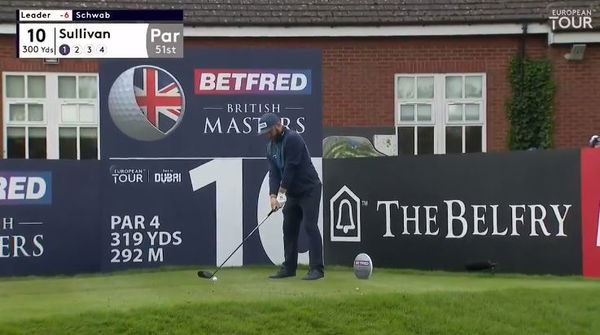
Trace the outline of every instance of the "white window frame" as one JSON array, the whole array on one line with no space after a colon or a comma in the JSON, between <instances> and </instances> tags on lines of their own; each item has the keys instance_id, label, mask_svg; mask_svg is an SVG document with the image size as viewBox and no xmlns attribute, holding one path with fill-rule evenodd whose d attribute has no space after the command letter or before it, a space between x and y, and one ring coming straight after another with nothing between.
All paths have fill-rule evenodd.
<instances>
[{"instance_id":1,"label":"white window frame","mask_svg":"<svg viewBox=\"0 0 600 335\"><path fill-rule=\"evenodd\" d=\"M434 154L446 154L446 127L461 126L462 130L462 151L464 154L466 147L465 140L466 126L482 126L482 152L487 152L487 78L486 73L474 72L472 73L399 73L394 75L394 125L396 137L398 139L398 127L414 127L413 142L414 146L413 151L416 155L418 152L417 132L416 128L420 126L434 126ZM463 76L463 96L465 91L465 76L482 76L482 98L466 98L446 99L446 76ZM400 106L403 104L416 104L431 100L432 108L432 121L416 121L416 108L415 111L415 121L400 121ZM481 113L479 121L448 121L449 116L448 111L449 105L455 103L465 104L474 103L481 104ZM417 99L417 92L416 77L434 77L434 99ZM415 98L412 99L400 100L398 96L398 79L401 77L415 77Z\"/></svg>"},{"instance_id":2,"label":"white window frame","mask_svg":"<svg viewBox=\"0 0 600 335\"><path fill-rule=\"evenodd\" d=\"M413 127L413 152L418 155L418 127L434 127L434 142L435 144L436 132L435 128L436 122L439 118L435 110L436 98L435 94L436 90L436 79L434 74L424 74L421 73L417 74L396 74L394 81L395 126L396 140L398 137L398 126L409 127ZM401 121L400 119L401 105L410 105L424 104L431 104L431 121L417 121L418 113L417 108L414 109L415 117L413 121ZM414 77L414 98L400 101L398 97L398 88L397 84L400 77ZM433 77L434 85L433 92L434 90L434 99L418 99L418 88L417 81L419 77Z\"/></svg>"},{"instance_id":3,"label":"white window frame","mask_svg":"<svg viewBox=\"0 0 600 335\"><path fill-rule=\"evenodd\" d=\"M47 79L44 75L45 83L45 90L46 98L28 98L28 87L27 76L40 76L41 74L33 72L4 72L3 75L3 115L4 124L3 133L4 142L3 151L3 158L7 158L7 148L8 128L25 128L25 158L29 159L29 129L42 127L46 129L46 140L48 136L48 119L46 109L46 101L48 94L48 84ZM10 98L6 96L7 88L6 76L24 76L24 97L14 98ZM9 108L11 104L21 104L25 105L25 120L21 121L9 121L10 112ZM43 121L29 121L27 120L29 112L27 104L38 104L42 105L43 113ZM48 154L48 144L46 141L46 151Z\"/></svg>"},{"instance_id":4,"label":"white window frame","mask_svg":"<svg viewBox=\"0 0 600 335\"><path fill-rule=\"evenodd\" d=\"M77 159L80 159L80 128L95 127L97 130L97 159L100 159L100 123L99 78L98 73L90 72L3 72L2 77L3 88L2 93L3 101L2 105L3 125L3 150L2 157L7 158L7 144L8 139L7 132L8 127L26 127L26 139L25 158L29 158L29 152L27 136L29 127L38 127L42 126L46 128L46 147L47 159L59 159L60 148L59 147L59 127L77 127ZM46 81L46 98L27 98L27 84L25 81L25 98L9 98L6 96L7 90L6 81L8 76L44 76ZM75 87L77 97L79 94L79 76L91 76L96 77L96 90L97 94L96 98L89 99L71 98L73 99L59 98L58 93L58 76L76 76L76 83ZM43 104L44 122L33 122L29 121L19 122L9 121L9 105L12 103L22 104L33 103ZM91 104L95 105L95 122L91 122L87 123L83 122L63 123L61 119L61 105L70 103L73 104Z\"/></svg>"}]
</instances>

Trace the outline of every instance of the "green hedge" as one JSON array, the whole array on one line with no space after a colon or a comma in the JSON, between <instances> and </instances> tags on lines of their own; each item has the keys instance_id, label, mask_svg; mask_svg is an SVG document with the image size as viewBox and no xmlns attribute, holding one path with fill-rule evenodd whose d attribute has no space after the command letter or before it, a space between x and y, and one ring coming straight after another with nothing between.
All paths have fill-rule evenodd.
<instances>
[{"instance_id":1,"label":"green hedge","mask_svg":"<svg viewBox=\"0 0 600 335\"><path fill-rule=\"evenodd\" d=\"M512 95L507 102L506 111L510 124L508 141L510 150L522 150L534 147L540 149L552 148L553 144L554 114L554 106L555 84L552 77L552 64L548 59L538 60L533 60L516 56L511 60L509 78L512 90Z\"/></svg>"}]
</instances>

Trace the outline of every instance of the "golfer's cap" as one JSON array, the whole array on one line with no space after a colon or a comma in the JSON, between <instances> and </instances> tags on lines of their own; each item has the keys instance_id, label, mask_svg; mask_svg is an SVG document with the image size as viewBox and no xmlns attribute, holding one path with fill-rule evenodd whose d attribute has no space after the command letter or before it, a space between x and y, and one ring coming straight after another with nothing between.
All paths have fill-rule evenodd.
<instances>
[{"instance_id":1,"label":"golfer's cap","mask_svg":"<svg viewBox=\"0 0 600 335\"><path fill-rule=\"evenodd\" d=\"M592 147L594 147L599 141L600 143L600 136L596 135L594 135L590 138L589 142L589 146Z\"/></svg>"},{"instance_id":2,"label":"golfer's cap","mask_svg":"<svg viewBox=\"0 0 600 335\"><path fill-rule=\"evenodd\" d=\"M266 114L262 115L259 121L258 131L259 135L261 134L265 134L270 131L270 129L276 125L277 124L281 122L279 117L273 113L264 113Z\"/></svg>"}]
</instances>

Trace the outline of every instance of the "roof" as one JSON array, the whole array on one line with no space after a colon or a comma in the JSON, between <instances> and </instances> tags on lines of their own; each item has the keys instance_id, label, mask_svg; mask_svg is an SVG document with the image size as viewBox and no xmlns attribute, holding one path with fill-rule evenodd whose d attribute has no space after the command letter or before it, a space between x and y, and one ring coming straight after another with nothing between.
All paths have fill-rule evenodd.
<instances>
[{"instance_id":1,"label":"roof","mask_svg":"<svg viewBox=\"0 0 600 335\"><path fill-rule=\"evenodd\" d=\"M29 0L0 0L0 23L14 23L16 20L15 9L184 9L184 24L191 26L355 26L454 24L547 22L551 8L581 8L592 9L595 17L599 14L600 1L571 0L566 1L514 0L92 0L73 0L53 1Z\"/></svg>"}]
</instances>

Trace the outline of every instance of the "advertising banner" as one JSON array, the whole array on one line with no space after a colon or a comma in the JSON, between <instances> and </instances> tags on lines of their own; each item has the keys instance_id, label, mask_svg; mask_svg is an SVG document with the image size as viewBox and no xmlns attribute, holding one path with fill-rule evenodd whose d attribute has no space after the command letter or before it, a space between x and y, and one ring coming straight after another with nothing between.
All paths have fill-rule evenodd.
<instances>
[{"instance_id":1,"label":"advertising banner","mask_svg":"<svg viewBox=\"0 0 600 335\"><path fill-rule=\"evenodd\" d=\"M92 272L165 265L213 265L222 263L269 211L267 183L266 138L258 135L258 120L266 113L277 113L284 125L302 135L320 173L322 152L321 51L317 49L187 49L183 59L159 60L107 60L100 63L99 78L101 162L6 161L0 170L0 191L1 224L0 249L1 275ZM228 261L227 266L250 264L280 263L283 259L281 212L277 213ZM299 260L305 262L309 259L304 253Z\"/></svg>"},{"instance_id":2,"label":"advertising banner","mask_svg":"<svg viewBox=\"0 0 600 335\"><path fill-rule=\"evenodd\" d=\"M269 212L267 163L264 159L248 160L232 158L205 160L115 160L105 161L102 170L102 216L100 222L102 229L102 270L110 270L167 265L221 264L230 254ZM229 266L247 264L278 264L283 262L282 216L280 212L272 215L265 223L225 265ZM308 262L307 248L302 237L300 245L300 262ZM316 168L321 172L321 159L313 159Z\"/></svg>"},{"instance_id":3,"label":"advertising banner","mask_svg":"<svg viewBox=\"0 0 600 335\"><path fill-rule=\"evenodd\" d=\"M376 266L422 269L463 270L470 264L487 262L498 263L497 271L524 273L581 274L582 265L581 214L580 209L580 156L578 150L519 152L482 154L325 160L325 202L325 255L328 264L351 265L354 258L360 251L369 254Z\"/></svg>"},{"instance_id":4,"label":"advertising banner","mask_svg":"<svg viewBox=\"0 0 600 335\"><path fill-rule=\"evenodd\" d=\"M96 179L99 167L98 161L50 161L2 160L0 167L0 275L46 275L91 272L97 271L99 267L100 229L98 222L100 212L99 199L99 185Z\"/></svg>"},{"instance_id":5,"label":"advertising banner","mask_svg":"<svg viewBox=\"0 0 600 335\"><path fill-rule=\"evenodd\" d=\"M581 153L581 196L582 228L583 276L600 277L600 150L590 149L583 149Z\"/></svg>"},{"instance_id":6,"label":"advertising banner","mask_svg":"<svg viewBox=\"0 0 600 335\"><path fill-rule=\"evenodd\" d=\"M265 158L267 138L258 135L258 120L266 113L276 113L281 119L283 125L301 134L309 150L320 166L322 151L321 72L321 51L313 49L187 49L184 60L114 60L103 62L100 69L102 157L111 162L103 170L112 179L104 196L103 223L104 240L103 267L118 268L155 265L161 251L164 264L220 264L268 212L268 189L264 187L268 164ZM281 216L275 215L269 219L279 224L266 224L247 244L228 261L227 265L240 265L248 263L282 262ZM136 218L146 223L133 228L120 222ZM164 241L152 241L153 233L163 237ZM160 219L161 227L147 223ZM139 245L132 245L131 234L137 239ZM178 177L166 183L171 173Z\"/></svg>"},{"instance_id":7,"label":"advertising banner","mask_svg":"<svg viewBox=\"0 0 600 335\"><path fill-rule=\"evenodd\" d=\"M127 157L149 158L216 157L265 157L265 143L257 138L258 121L264 113L274 113L281 117L284 125L302 134L313 157L322 157L321 51L316 49L199 49L187 48L183 60L112 60L102 62L100 66L101 145L103 158Z\"/></svg>"}]
</instances>

